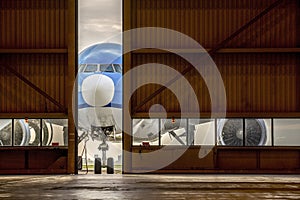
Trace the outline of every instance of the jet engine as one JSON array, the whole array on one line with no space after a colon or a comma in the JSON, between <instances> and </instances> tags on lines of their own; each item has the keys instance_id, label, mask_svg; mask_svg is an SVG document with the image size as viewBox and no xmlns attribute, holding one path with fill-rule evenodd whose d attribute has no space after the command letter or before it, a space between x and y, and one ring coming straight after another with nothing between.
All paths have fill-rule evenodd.
<instances>
[{"instance_id":1,"label":"jet engine","mask_svg":"<svg viewBox=\"0 0 300 200\"><path fill-rule=\"evenodd\" d=\"M14 120L14 145L17 146L36 146L40 145L41 140L40 129L40 120L36 119L22 120L24 119L16 119L18 120ZM11 120L3 120L1 121L0 130L0 145L3 146L11 145L12 137L12 133L11 128L12 130ZM51 123L49 124L50 128L46 125L46 121L42 120L42 145L46 146L50 144L52 140L53 134L52 124Z\"/></svg>"},{"instance_id":2,"label":"jet engine","mask_svg":"<svg viewBox=\"0 0 300 200\"><path fill-rule=\"evenodd\" d=\"M11 124L11 120L1 120L0 127L0 146L4 146L11 145L11 140L12 136L11 131L12 127Z\"/></svg>"},{"instance_id":3,"label":"jet engine","mask_svg":"<svg viewBox=\"0 0 300 200\"><path fill-rule=\"evenodd\" d=\"M220 145L231 146L243 146L243 140L245 137L245 146L262 146L266 144L267 138L267 133L265 124L264 120L260 119L246 119L245 122L245 128L243 128L243 119L220 119L218 122L218 142ZM245 129L245 135L243 132Z\"/></svg>"}]
</instances>

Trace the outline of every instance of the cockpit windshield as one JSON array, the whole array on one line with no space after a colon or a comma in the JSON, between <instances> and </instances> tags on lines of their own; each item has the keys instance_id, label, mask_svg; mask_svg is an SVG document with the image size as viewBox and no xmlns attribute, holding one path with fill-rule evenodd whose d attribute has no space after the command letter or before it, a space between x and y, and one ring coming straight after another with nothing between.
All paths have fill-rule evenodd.
<instances>
[{"instance_id":1,"label":"cockpit windshield","mask_svg":"<svg viewBox=\"0 0 300 200\"><path fill-rule=\"evenodd\" d=\"M100 67L100 71L103 72L114 72L114 70L112 64L101 64Z\"/></svg>"},{"instance_id":2,"label":"cockpit windshield","mask_svg":"<svg viewBox=\"0 0 300 200\"><path fill-rule=\"evenodd\" d=\"M97 64L88 64L85 69L84 72L96 72L97 70Z\"/></svg>"},{"instance_id":3,"label":"cockpit windshield","mask_svg":"<svg viewBox=\"0 0 300 200\"><path fill-rule=\"evenodd\" d=\"M114 65L116 72L121 73L122 73L122 69L120 65L118 64L114 64Z\"/></svg>"},{"instance_id":4,"label":"cockpit windshield","mask_svg":"<svg viewBox=\"0 0 300 200\"><path fill-rule=\"evenodd\" d=\"M82 72L83 72L85 65L86 64L80 64L79 70L77 71Z\"/></svg>"},{"instance_id":5,"label":"cockpit windshield","mask_svg":"<svg viewBox=\"0 0 300 200\"><path fill-rule=\"evenodd\" d=\"M119 64L80 64L79 69L78 71L82 73L82 72L86 73L97 72L101 72L118 73L122 73L122 66Z\"/></svg>"}]
</instances>

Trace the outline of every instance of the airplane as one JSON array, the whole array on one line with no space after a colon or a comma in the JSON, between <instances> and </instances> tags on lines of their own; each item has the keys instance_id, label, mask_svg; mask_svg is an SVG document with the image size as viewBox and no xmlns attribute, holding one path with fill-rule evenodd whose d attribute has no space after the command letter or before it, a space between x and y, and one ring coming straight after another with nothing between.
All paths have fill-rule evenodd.
<instances>
[{"instance_id":1,"label":"airplane","mask_svg":"<svg viewBox=\"0 0 300 200\"><path fill-rule=\"evenodd\" d=\"M118 117L122 115L122 61L122 52L121 45L113 43L99 43L91 46L83 50L79 55L79 69L77 79L78 77L78 118L79 116L78 127L86 129L90 129L90 126L97 126L106 127L118 125L115 130L121 131L121 124L117 124Z\"/></svg>"},{"instance_id":2,"label":"airplane","mask_svg":"<svg viewBox=\"0 0 300 200\"><path fill-rule=\"evenodd\" d=\"M108 163L107 154L119 160L121 156L122 120L122 48L120 44L112 43L99 43L88 47L79 53L79 67L77 79L78 87L78 123L79 143L85 140L87 149L89 153L89 157L97 157L98 152L102 150L102 162L104 166ZM102 142L97 148L95 141Z\"/></svg>"}]
</instances>

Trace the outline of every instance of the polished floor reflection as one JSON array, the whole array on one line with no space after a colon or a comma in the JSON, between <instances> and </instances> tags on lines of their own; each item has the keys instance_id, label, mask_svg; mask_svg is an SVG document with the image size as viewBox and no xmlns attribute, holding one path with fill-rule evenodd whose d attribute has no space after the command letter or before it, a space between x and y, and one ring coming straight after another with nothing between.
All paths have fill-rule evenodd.
<instances>
[{"instance_id":1,"label":"polished floor reflection","mask_svg":"<svg viewBox=\"0 0 300 200\"><path fill-rule=\"evenodd\" d=\"M25 176L0 176L0 199L75 199L157 199L155 200L164 199L229 199L300 199L300 175L123 175L89 174L87 175L61 175Z\"/></svg>"}]
</instances>

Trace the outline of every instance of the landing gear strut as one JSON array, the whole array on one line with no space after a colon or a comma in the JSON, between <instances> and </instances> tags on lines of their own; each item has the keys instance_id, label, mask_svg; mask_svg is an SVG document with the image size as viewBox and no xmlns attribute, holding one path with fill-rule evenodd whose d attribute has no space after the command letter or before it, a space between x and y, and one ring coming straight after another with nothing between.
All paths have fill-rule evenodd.
<instances>
[{"instance_id":1,"label":"landing gear strut","mask_svg":"<svg viewBox=\"0 0 300 200\"><path fill-rule=\"evenodd\" d=\"M111 135L112 132L113 134L115 129L114 126L101 127L93 126L92 124L91 131L92 139L97 138L101 140L103 142L98 146L99 151L102 151L102 162L101 164L101 159L96 158L95 161L95 166L96 166L97 163L97 171L95 167L95 173L98 173L99 171L99 164L101 169L103 165L103 167L107 167L107 174L113 174L114 172L114 163L113 158L106 158L106 153L109 149L109 147L107 143L108 136ZM99 163L100 160L100 165Z\"/></svg>"}]
</instances>

